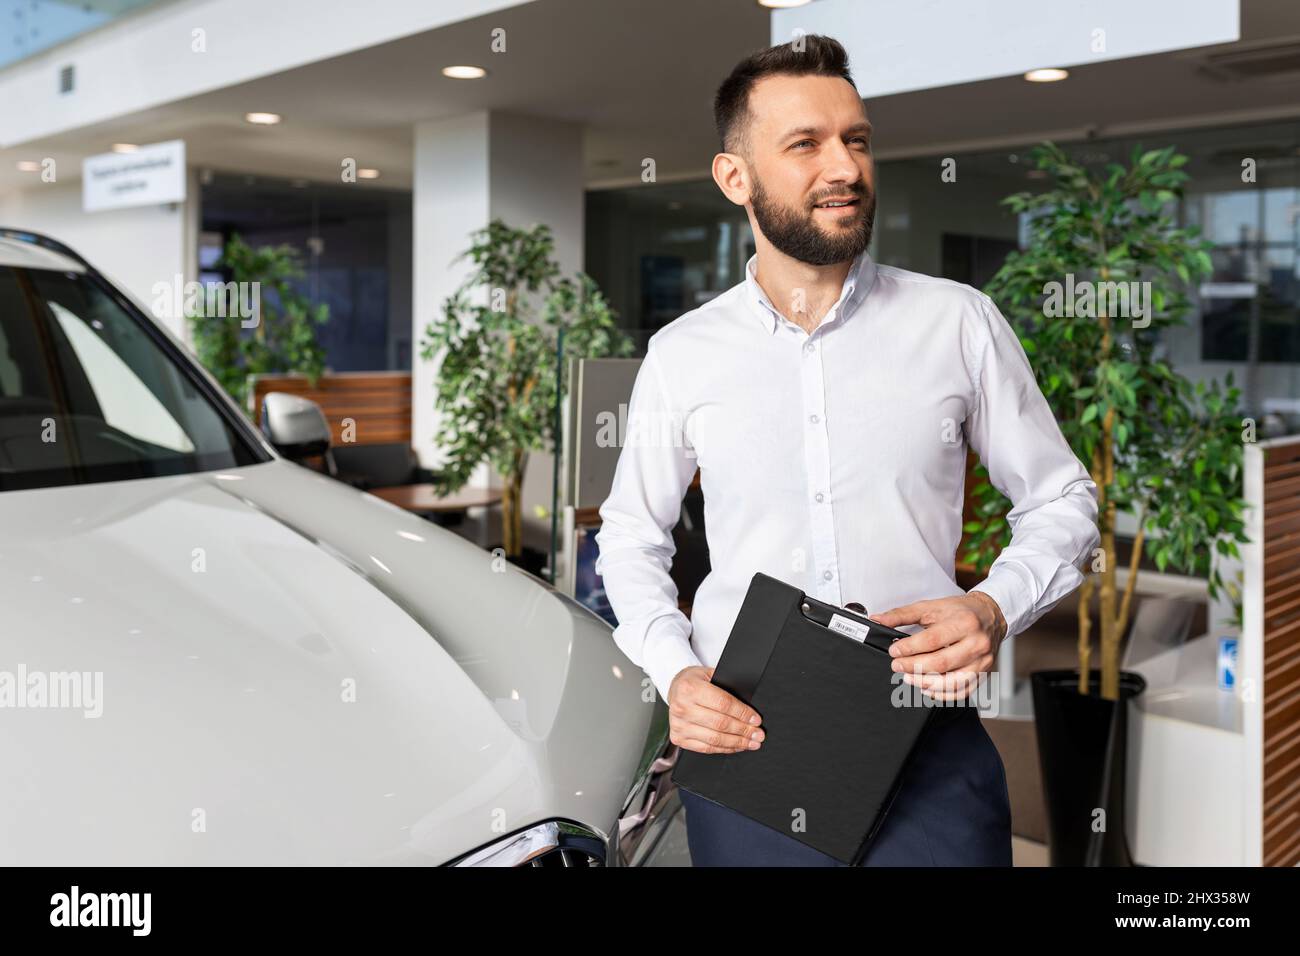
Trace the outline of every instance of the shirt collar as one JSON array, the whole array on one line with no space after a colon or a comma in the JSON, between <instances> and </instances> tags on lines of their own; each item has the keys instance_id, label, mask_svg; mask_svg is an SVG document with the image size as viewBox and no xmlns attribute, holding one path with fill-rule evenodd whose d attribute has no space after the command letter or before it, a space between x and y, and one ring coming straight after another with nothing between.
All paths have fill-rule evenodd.
<instances>
[{"instance_id":1,"label":"shirt collar","mask_svg":"<svg viewBox=\"0 0 1300 956\"><path fill-rule=\"evenodd\" d=\"M835 306L836 317L843 317L862 301L873 285L876 274L876 265L865 249L853 261L844 281L840 297ZM768 334L774 334L780 322L784 321L755 278L757 254L748 259L745 269L745 295L751 310Z\"/></svg>"}]
</instances>

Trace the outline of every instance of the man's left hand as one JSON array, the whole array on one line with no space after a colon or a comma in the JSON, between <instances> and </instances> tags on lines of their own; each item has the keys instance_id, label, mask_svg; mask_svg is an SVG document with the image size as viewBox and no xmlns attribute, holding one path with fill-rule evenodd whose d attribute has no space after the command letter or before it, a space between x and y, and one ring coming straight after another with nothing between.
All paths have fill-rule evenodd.
<instances>
[{"instance_id":1,"label":"man's left hand","mask_svg":"<svg viewBox=\"0 0 1300 956\"><path fill-rule=\"evenodd\" d=\"M941 700L963 699L973 688L980 673L991 671L996 663L999 646L1006 634L1006 621L996 601L980 590L965 595L918 602L899 607L874 617L879 624L894 628L915 624L925 627L923 631L896 641L890 647L893 671L902 673L904 680Z\"/></svg>"}]
</instances>

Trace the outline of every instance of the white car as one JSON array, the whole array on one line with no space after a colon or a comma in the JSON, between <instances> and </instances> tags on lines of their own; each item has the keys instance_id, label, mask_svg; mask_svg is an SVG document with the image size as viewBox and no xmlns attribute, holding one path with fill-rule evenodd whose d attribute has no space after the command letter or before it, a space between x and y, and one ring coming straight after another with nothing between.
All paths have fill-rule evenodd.
<instances>
[{"instance_id":1,"label":"white car","mask_svg":"<svg viewBox=\"0 0 1300 956\"><path fill-rule=\"evenodd\" d=\"M268 402L264 437L166 331L72 251L38 234L0 228L0 767L0 862L43 865L412 864L604 866L648 863L678 806L667 782L665 711L643 695L643 676L615 647L607 624L568 597L448 531L280 456L315 450L329 438L318 408L281 395Z\"/></svg>"}]
</instances>

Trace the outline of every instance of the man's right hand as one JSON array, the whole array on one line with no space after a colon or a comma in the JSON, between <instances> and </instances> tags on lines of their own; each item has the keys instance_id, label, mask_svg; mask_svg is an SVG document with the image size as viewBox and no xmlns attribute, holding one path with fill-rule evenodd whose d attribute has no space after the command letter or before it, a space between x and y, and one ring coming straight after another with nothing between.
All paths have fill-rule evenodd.
<instances>
[{"instance_id":1,"label":"man's right hand","mask_svg":"<svg viewBox=\"0 0 1300 956\"><path fill-rule=\"evenodd\" d=\"M672 680L668 694L670 741L680 747L702 753L737 753L742 751L758 749L765 735L760 728L761 719L755 710L710 682L715 669L701 666L683 668Z\"/></svg>"}]
</instances>

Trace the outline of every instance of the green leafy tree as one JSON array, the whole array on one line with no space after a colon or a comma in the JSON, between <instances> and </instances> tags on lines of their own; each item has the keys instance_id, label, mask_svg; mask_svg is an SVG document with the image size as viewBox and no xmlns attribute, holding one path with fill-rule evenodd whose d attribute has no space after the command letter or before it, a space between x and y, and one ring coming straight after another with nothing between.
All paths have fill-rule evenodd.
<instances>
[{"instance_id":1,"label":"green leafy tree","mask_svg":"<svg viewBox=\"0 0 1300 956\"><path fill-rule=\"evenodd\" d=\"M226 245L218 265L230 275L224 295L233 303L237 288L242 289L245 300L251 301L249 291L257 284L258 323L251 331L241 327L241 316L228 307L218 308L217 295L206 294L203 309L189 314L194 346L199 360L242 407L247 405L250 375L277 372L303 373L314 386L324 372L325 352L317 338L317 329L328 321L328 305L314 304L294 284L305 274L299 252L290 245L252 247L238 235L233 235Z\"/></svg>"},{"instance_id":2,"label":"green leafy tree","mask_svg":"<svg viewBox=\"0 0 1300 956\"><path fill-rule=\"evenodd\" d=\"M565 278L553 257L554 240L547 225L517 230L498 219L472 234L470 248L453 261L470 260L475 268L426 328L421 354L425 359L440 360L436 404L440 419L436 440L445 456L434 483L444 495L463 488L481 462L488 462L503 478L503 548L510 557L522 554L521 488L530 452L555 448L554 411L557 391L563 392L570 357L630 356L634 343L617 328L615 316L596 283L584 274ZM563 350L557 371L557 352Z\"/></svg>"},{"instance_id":3,"label":"green leafy tree","mask_svg":"<svg viewBox=\"0 0 1300 956\"><path fill-rule=\"evenodd\" d=\"M1120 646L1129 621L1141 557L1150 536L1157 566L1207 575L1212 597L1226 586L1211 554L1238 556L1237 544L1246 540L1241 496L1243 456L1239 393L1231 382L1193 385L1173 369L1160 347L1160 330L1180 324L1190 306L1186 286L1211 272L1210 244L1174 220L1188 158L1169 148L1145 151L1135 147L1128 167L1115 162L1098 171L1074 162L1056 144L1046 143L1032 151L1033 161L1050 176L1051 186L1041 194L1019 193L1003 200L1014 213L1029 213L1029 240L1026 249L1012 253L985 289L1015 327L1064 435L1098 486L1101 551L1085 570L1078 613L1079 693L1087 693L1091 650L1091 597L1099 592L1101 696L1118 699ZM1011 503L992 486L982 466L974 493L976 519L967 523L967 560L985 569L1011 537L1006 517ZM1127 581L1121 593L1117 585L1116 517L1123 510L1138 520ZM1148 283L1145 309L1139 314L1140 297L1125 297L1113 283ZM1069 276L1081 296L1094 289L1093 305L1078 297L1070 308L1060 298Z\"/></svg>"}]
</instances>

